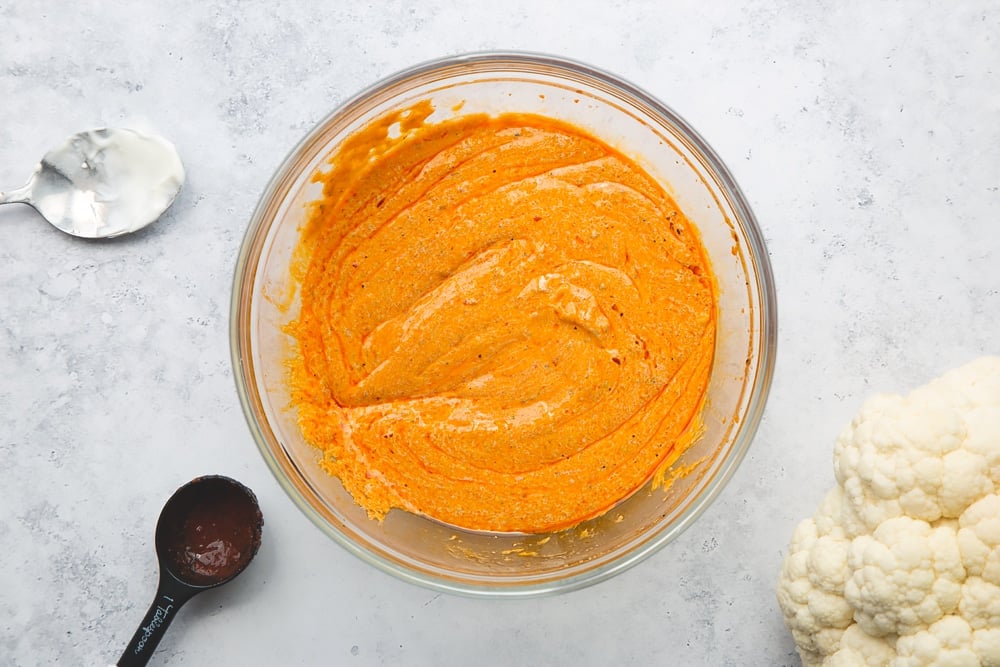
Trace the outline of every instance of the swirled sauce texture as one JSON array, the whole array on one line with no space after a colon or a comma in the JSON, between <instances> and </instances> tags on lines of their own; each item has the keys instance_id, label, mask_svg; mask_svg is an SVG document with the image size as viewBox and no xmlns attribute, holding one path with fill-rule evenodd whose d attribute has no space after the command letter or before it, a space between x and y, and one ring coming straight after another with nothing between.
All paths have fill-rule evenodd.
<instances>
[{"instance_id":1,"label":"swirled sauce texture","mask_svg":"<svg viewBox=\"0 0 1000 667\"><path fill-rule=\"evenodd\" d=\"M696 435L713 357L716 301L714 279L697 231L655 180L627 157L573 126L533 115L468 116L436 123L426 120L433 108L424 103L383 118L350 138L320 177L325 190L301 236L299 282L302 314L289 328L299 345L292 367L293 400L305 438L324 452L322 463L375 519L397 507L470 530L539 532L564 528L605 512L675 460Z\"/></svg>"}]
</instances>

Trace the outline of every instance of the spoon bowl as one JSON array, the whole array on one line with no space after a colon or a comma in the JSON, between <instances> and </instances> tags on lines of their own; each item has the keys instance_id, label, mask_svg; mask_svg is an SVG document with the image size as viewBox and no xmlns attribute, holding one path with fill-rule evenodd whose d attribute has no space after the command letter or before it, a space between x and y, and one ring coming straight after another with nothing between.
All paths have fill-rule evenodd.
<instances>
[{"instance_id":1,"label":"spoon bowl","mask_svg":"<svg viewBox=\"0 0 1000 667\"><path fill-rule=\"evenodd\" d=\"M175 147L164 138L128 129L103 128L79 133L45 155L35 169L26 185L6 193L0 192L0 203L23 203L32 206L55 227L66 233L83 238L109 238L137 231L158 219L174 201L184 182L185 172Z\"/></svg>"},{"instance_id":2,"label":"spoon bowl","mask_svg":"<svg viewBox=\"0 0 1000 667\"><path fill-rule=\"evenodd\" d=\"M160 571L159 585L153 602L118 662L117 667L138 667L146 664L180 607L196 594L229 582L243 571L256 554L261 542L263 520L256 497L250 489L228 477L214 475L196 478L178 489L164 506L157 524L155 542Z\"/></svg>"}]
</instances>

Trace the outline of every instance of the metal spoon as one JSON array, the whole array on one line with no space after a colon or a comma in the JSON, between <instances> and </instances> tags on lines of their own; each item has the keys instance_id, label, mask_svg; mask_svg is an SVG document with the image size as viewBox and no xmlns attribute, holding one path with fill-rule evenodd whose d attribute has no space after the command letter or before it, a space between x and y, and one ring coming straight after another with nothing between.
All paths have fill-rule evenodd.
<instances>
[{"instance_id":1,"label":"metal spoon","mask_svg":"<svg viewBox=\"0 0 1000 667\"><path fill-rule=\"evenodd\" d=\"M244 570L260 547L263 520L256 498L252 491L235 480L221 476L205 476L193 480L176 491L163 508L156 527L155 544L160 570L159 586L152 604L118 662L116 667L140 667L146 664L180 607L196 594L229 582Z\"/></svg>"},{"instance_id":2,"label":"metal spoon","mask_svg":"<svg viewBox=\"0 0 1000 667\"><path fill-rule=\"evenodd\" d=\"M184 169L174 146L162 137L143 134L134 130L105 128L81 132L71 137L61 146L47 153L36 167L27 184L9 192L0 192L0 203L24 203L32 206L55 227L71 235L88 238L108 238L137 231L159 218L174 201L184 182Z\"/></svg>"}]
</instances>

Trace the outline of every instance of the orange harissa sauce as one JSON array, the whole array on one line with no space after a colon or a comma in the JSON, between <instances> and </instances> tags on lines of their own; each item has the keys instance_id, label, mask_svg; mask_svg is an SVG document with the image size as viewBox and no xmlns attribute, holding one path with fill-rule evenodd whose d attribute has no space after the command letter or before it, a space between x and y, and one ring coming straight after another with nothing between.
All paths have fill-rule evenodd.
<instances>
[{"instance_id":1,"label":"orange harissa sauce","mask_svg":"<svg viewBox=\"0 0 1000 667\"><path fill-rule=\"evenodd\" d=\"M433 107L425 102L377 120L348 139L318 179L325 187L302 232L295 276L301 296L301 315L288 327L298 346L291 368L292 399L304 437L323 452L321 463L375 519L398 508L473 530L540 532L565 528L604 513L672 463L696 436L712 363L716 325L715 281L698 233L661 186L632 160L574 126L536 115L467 116L440 122L429 121Z\"/></svg>"}]
</instances>

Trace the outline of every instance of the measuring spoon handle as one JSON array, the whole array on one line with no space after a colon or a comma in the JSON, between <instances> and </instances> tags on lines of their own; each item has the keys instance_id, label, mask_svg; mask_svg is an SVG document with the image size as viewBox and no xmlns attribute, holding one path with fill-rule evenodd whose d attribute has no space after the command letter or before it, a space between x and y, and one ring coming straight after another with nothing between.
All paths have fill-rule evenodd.
<instances>
[{"instance_id":1,"label":"measuring spoon handle","mask_svg":"<svg viewBox=\"0 0 1000 667\"><path fill-rule=\"evenodd\" d=\"M179 582L164 571L161 575L157 593L149 609L116 665L116 667L144 667L147 663L181 606L200 590Z\"/></svg>"}]
</instances>

